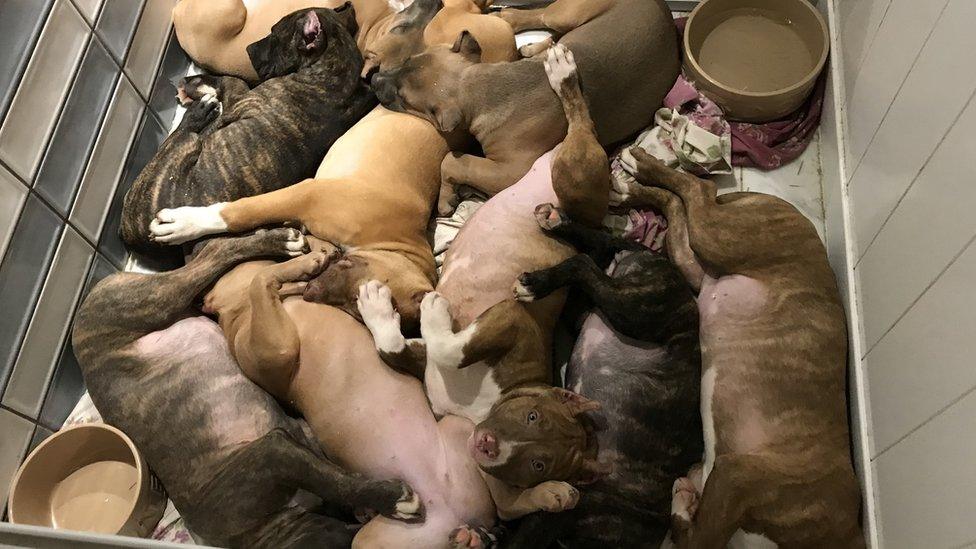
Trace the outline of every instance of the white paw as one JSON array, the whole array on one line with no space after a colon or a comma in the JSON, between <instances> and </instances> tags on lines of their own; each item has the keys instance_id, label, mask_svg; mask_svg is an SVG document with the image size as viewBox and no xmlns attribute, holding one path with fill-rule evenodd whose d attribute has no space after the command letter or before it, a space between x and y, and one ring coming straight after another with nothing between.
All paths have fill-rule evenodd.
<instances>
[{"instance_id":1,"label":"white paw","mask_svg":"<svg viewBox=\"0 0 976 549\"><path fill-rule=\"evenodd\" d=\"M216 103L216 107L218 116L223 113L223 105L218 101L216 93L218 92L210 86L203 86L198 89L206 94L201 98L201 102L208 104Z\"/></svg>"},{"instance_id":2,"label":"white paw","mask_svg":"<svg viewBox=\"0 0 976 549\"><path fill-rule=\"evenodd\" d=\"M579 499L579 491L569 484L565 482L557 481L547 481L533 488L533 499L540 509L549 512L559 512L574 509Z\"/></svg>"},{"instance_id":3,"label":"white paw","mask_svg":"<svg viewBox=\"0 0 976 549\"><path fill-rule=\"evenodd\" d=\"M561 44L557 43L548 50L544 66L551 86L558 94L564 81L576 75L577 69L573 54L567 47Z\"/></svg>"},{"instance_id":4,"label":"white paw","mask_svg":"<svg viewBox=\"0 0 976 549\"><path fill-rule=\"evenodd\" d=\"M421 330L422 336L426 339L430 336L436 337L448 334L453 334L453 325L452 318L449 311L449 304L448 300L436 292L428 292L424 297L421 303L420 309L421 313Z\"/></svg>"},{"instance_id":5,"label":"white paw","mask_svg":"<svg viewBox=\"0 0 976 549\"><path fill-rule=\"evenodd\" d=\"M611 177L611 187L609 193L609 204L612 208L627 204L632 200L634 193L634 187L639 184L628 173L614 173Z\"/></svg>"},{"instance_id":6,"label":"white paw","mask_svg":"<svg viewBox=\"0 0 976 549\"><path fill-rule=\"evenodd\" d=\"M513 286L513 295L516 300L522 302L533 302L536 298L534 293L522 283L521 279L517 279Z\"/></svg>"},{"instance_id":7,"label":"white paw","mask_svg":"<svg viewBox=\"0 0 976 549\"><path fill-rule=\"evenodd\" d=\"M677 516L682 519L690 522L696 511L698 506L698 494L694 484L688 477L680 477L674 483L672 489L672 499L671 512L673 516Z\"/></svg>"},{"instance_id":8,"label":"white paw","mask_svg":"<svg viewBox=\"0 0 976 549\"><path fill-rule=\"evenodd\" d=\"M392 294L389 287L376 280L372 280L360 286L357 306L364 323L371 332L373 336L376 348L381 351L395 353L403 350L405 343L400 327L400 316L394 308L392 301Z\"/></svg>"},{"instance_id":9,"label":"white paw","mask_svg":"<svg viewBox=\"0 0 976 549\"><path fill-rule=\"evenodd\" d=\"M292 257L296 257L304 254L308 248L308 245L304 234L300 231L296 229L288 229L289 233L285 245L288 255Z\"/></svg>"},{"instance_id":10,"label":"white paw","mask_svg":"<svg viewBox=\"0 0 976 549\"><path fill-rule=\"evenodd\" d=\"M221 233L227 231L227 226L220 214L226 203L220 203L205 207L184 207L160 210L150 225L150 238L157 242L174 245L184 243L207 235Z\"/></svg>"},{"instance_id":11,"label":"white paw","mask_svg":"<svg viewBox=\"0 0 976 549\"><path fill-rule=\"evenodd\" d=\"M395 511L393 518L406 521L421 518L423 514L424 509L419 495L414 491L405 489L404 497L395 504Z\"/></svg>"}]
</instances>

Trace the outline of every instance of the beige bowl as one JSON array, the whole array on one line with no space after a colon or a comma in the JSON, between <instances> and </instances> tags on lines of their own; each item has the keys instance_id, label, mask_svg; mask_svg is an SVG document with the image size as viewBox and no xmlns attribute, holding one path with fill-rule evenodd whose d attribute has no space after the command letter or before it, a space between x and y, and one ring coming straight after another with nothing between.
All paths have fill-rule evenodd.
<instances>
[{"instance_id":1,"label":"beige bowl","mask_svg":"<svg viewBox=\"0 0 976 549\"><path fill-rule=\"evenodd\" d=\"M10 492L8 511L11 523L100 533L145 537L152 533L166 508L166 496L159 481L152 474L131 440L116 428L101 423L92 423L70 427L52 435L31 452L14 477Z\"/></svg>"},{"instance_id":2,"label":"beige bowl","mask_svg":"<svg viewBox=\"0 0 976 549\"><path fill-rule=\"evenodd\" d=\"M818 10L806 0L706 0L697 6L687 21L683 39L685 75L696 84L699 90L718 104L730 119L752 122L764 122L781 118L799 108L809 95L826 62L829 50L829 38L827 25Z\"/></svg>"}]
</instances>

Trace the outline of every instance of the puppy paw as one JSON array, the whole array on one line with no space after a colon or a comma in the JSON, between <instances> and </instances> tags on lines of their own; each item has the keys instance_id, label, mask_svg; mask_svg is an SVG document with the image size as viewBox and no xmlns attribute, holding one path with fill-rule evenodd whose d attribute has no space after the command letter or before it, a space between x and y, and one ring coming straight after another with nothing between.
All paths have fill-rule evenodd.
<instances>
[{"instance_id":1,"label":"puppy paw","mask_svg":"<svg viewBox=\"0 0 976 549\"><path fill-rule=\"evenodd\" d=\"M205 207L184 207L160 210L150 224L150 239L160 243L172 245L180 244L212 234L226 232L227 226L220 213L225 206L224 202Z\"/></svg>"},{"instance_id":2,"label":"puppy paw","mask_svg":"<svg viewBox=\"0 0 976 549\"><path fill-rule=\"evenodd\" d=\"M563 86L568 85L576 85L578 81L578 75L577 68L572 51L562 44L556 43L548 50L546 59L544 65L549 82L553 90L558 94L562 93Z\"/></svg>"},{"instance_id":3,"label":"puppy paw","mask_svg":"<svg viewBox=\"0 0 976 549\"><path fill-rule=\"evenodd\" d=\"M400 316L393 306L391 289L377 280L372 280L360 286L357 307L364 323L371 332L377 349L386 352L396 352L402 349L405 344L400 328Z\"/></svg>"},{"instance_id":4,"label":"puppy paw","mask_svg":"<svg viewBox=\"0 0 976 549\"><path fill-rule=\"evenodd\" d=\"M628 174L616 174L611 178L611 187L609 193L609 206L614 207L624 207L631 203L637 190L638 183Z\"/></svg>"},{"instance_id":5,"label":"puppy paw","mask_svg":"<svg viewBox=\"0 0 976 549\"><path fill-rule=\"evenodd\" d=\"M425 511L423 503L420 497L408 484L400 482L402 494L395 504L393 513L389 516L398 520L410 522L423 521L425 515Z\"/></svg>"},{"instance_id":6,"label":"puppy paw","mask_svg":"<svg viewBox=\"0 0 976 549\"><path fill-rule=\"evenodd\" d=\"M266 230L262 229L255 232L256 241L254 248L261 251L265 255L292 257L297 257L309 251L309 247L304 234L300 230L292 228L277 228Z\"/></svg>"},{"instance_id":7,"label":"puppy paw","mask_svg":"<svg viewBox=\"0 0 976 549\"><path fill-rule=\"evenodd\" d=\"M191 102L183 116L180 126L184 131L198 133L202 131L222 114L222 105L214 94L209 94L198 100Z\"/></svg>"},{"instance_id":8,"label":"puppy paw","mask_svg":"<svg viewBox=\"0 0 976 549\"><path fill-rule=\"evenodd\" d=\"M496 547L498 541L495 535L487 529L483 527L472 527L465 524L452 531L449 537L450 547L453 549L486 549Z\"/></svg>"},{"instance_id":9,"label":"puppy paw","mask_svg":"<svg viewBox=\"0 0 976 549\"><path fill-rule=\"evenodd\" d=\"M537 206L534 211L534 215L540 227L545 231L550 231L568 223L570 221L567 215L561 209L550 203L545 203Z\"/></svg>"},{"instance_id":10,"label":"puppy paw","mask_svg":"<svg viewBox=\"0 0 976 549\"><path fill-rule=\"evenodd\" d=\"M532 302L536 300L535 294L530 285L526 279L528 273L522 273L513 285L513 296L517 301L524 302Z\"/></svg>"},{"instance_id":11,"label":"puppy paw","mask_svg":"<svg viewBox=\"0 0 976 549\"><path fill-rule=\"evenodd\" d=\"M691 479L684 477L680 477L674 483L672 489L672 499L671 512L672 516L682 520L690 522L697 510L699 502L699 496L695 486Z\"/></svg>"},{"instance_id":12,"label":"puppy paw","mask_svg":"<svg viewBox=\"0 0 976 549\"><path fill-rule=\"evenodd\" d=\"M329 256L322 252L312 252L279 264L270 266L261 274L272 279L280 285L292 282L306 282L318 275L328 266Z\"/></svg>"},{"instance_id":13,"label":"puppy paw","mask_svg":"<svg viewBox=\"0 0 976 549\"><path fill-rule=\"evenodd\" d=\"M180 80L177 86L177 99L185 106L195 101L199 101L206 96L211 95L216 97L220 95L220 77L209 75L200 74L200 75L187 76Z\"/></svg>"},{"instance_id":14,"label":"puppy paw","mask_svg":"<svg viewBox=\"0 0 976 549\"><path fill-rule=\"evenodd\" d=\"M547 481L533 488L533 500L540 510L551 512L561 512L575 508L579 498L579 491L569 484L565 482L557 481Z\"/></svg>"},{"instance_id":15,"label":"puppy paw","mask_svg":"<svg viewBox=\"0 0 976 549\"><path fill-rule=\"evenodd\" d=\"M449 310L450 305L448 300L436 292L428 292L421 302L420 310L421 314L421 331L424 339L433 338L437 338L444 335L453 334L453 322Z\"/></svg>"}]
</instances>

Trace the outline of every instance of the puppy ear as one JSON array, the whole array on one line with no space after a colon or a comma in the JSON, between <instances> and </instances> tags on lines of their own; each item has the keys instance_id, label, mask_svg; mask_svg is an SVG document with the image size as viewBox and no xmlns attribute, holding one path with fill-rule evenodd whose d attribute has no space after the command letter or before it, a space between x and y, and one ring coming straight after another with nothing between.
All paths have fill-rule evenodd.
<instances>
[{"instance_id":1,"label":"puppy ear","mask_svg":"<svg viewBox=\"0 0 976 549\"><path fill-rule=\"evenodd\" d=\"M586 412L599 410L601 406L599 402L587 398L575 392L563 388L553 387L551 390L556 394L560 401L568 407L572 415L576 416Z\"/></svg>"},{"instance_id":2,"label":"puppy ear","mask_svg":"<svg viewBox=\"0 0 976 549\"><path fill-rule=\"evenodd\" d=\"M462 116L459 108L455 106L440 108L434 115L438 129L443 132L449 133L455 130L461 121Z\"/></svg>"},{"instance_id":3,"label":"puppy ear","mask_svg":"<svg viewBox=\"0 0 976 549\"><path fill-rule=\"evenodd\" d=\"M321 40L322 32L321 22L315 9L308 11L302 20L303 46L306 51L312 51L321 46L323 41Z\"/></svg>"},{"instance_id":4,"label":"puppy ear","mask_svg":"<svg viewBox=\"0 0 976 549\"><path fill-rule=\"evenodd\" d=\"M358 23L356 17L355 9L351 1L349 1L333 10L338 15L340 20L351 36L355 36L359 29Z\"/></svg>"},{"instance_id":5,"label":"puppy ear","mask_svg":"<svg viewBox=\"0 0 976 549\"><path fill-rule=\"evenodd\" d=\"M273 38L273 34L266 37L247 46L246 51L253 67L260 80L264 80L275 74L275 65L271 53L271 45Z\"/></svg>"},{"instance_id":6,"label":"puppy ear","mask_svg":"<svg viewBox=\"0 0 976 549\"><path fill-rule=\"evenodd\" d=\"M482 53L481 47L477 40L468 30L464 30L458 37L452 48L452 52L461 54L474 63L480 62Z\"/></svg>"},{"instance_id":7,"label":"puppy ear","mask_svg":"<svg viewBox=\"0 0 976 549\"><path fill-rule=\"evenodd\" d=\"M607 476L612 472L612 466L608 463L604 463L591 458L586 458L582 463L579 475L574 484L582 485L586 485L594 483Z\"/></svg>"}]
</instances>

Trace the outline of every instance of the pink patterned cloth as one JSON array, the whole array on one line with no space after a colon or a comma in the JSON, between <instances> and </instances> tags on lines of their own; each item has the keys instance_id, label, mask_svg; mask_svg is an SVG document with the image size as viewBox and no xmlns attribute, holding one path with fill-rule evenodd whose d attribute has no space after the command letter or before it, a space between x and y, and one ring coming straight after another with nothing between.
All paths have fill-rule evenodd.
<instances>
[{"instance_id":1,"label":"pink patterned cloth","mask_svg":"<svg viewBox=\"0 0 976 549\"><path fill-rule=\"evenodd\" d=\"M774 170L798 158L808 146L819 126L826 88L826 70L819 78L810 96L801 108L780 120L761 124L741 122L730 122L732 143L732 162L733 166L753 167L765 170ZM672 102L685 98L681 104L695 98L687 96L691 93L697 94L698 90L681 75L668 97ZM674 19L681 37L683 33L687 17Z\"/></svg>"}]
</instances>

